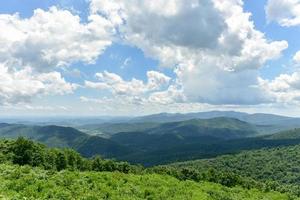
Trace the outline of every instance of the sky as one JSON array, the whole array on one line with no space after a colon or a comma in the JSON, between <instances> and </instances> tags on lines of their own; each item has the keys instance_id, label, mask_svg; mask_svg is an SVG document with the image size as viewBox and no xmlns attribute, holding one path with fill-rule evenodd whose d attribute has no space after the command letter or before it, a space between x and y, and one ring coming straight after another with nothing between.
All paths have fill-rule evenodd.
<instances>
[{"instance_id":1,"label":"sky","mask_svg":"<svg viewBox=\"0 0 300 200\"><path fill-rule=\"evenodd\" d=\"M174 0L141 1L137 0L120 1L115 0L11 0L0 2L0 116L122 116L143 115L164 112L178 112L182 113L215 110L232 110L253 113L261 112L295 116L300 116L300 0Z\"/></svg>"}]
</instances>

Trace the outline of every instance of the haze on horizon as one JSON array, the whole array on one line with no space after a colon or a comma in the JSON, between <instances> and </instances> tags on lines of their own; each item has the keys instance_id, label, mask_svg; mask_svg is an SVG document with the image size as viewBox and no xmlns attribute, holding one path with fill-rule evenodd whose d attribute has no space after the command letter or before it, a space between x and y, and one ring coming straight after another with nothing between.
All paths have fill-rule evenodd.
<instances>
[{"instance_id":1,"label":"haze on horizon","mask_svg":"<svg viewBox=\"0 0 300 200\"><path fill-rule=\"evenodd\" d=\"M270 113L299 117L300 109L300 11L300 0L265 0L261 1L241 0L193 0L189 1L177 0L142 1L132 0L127 1L109 0L47 0L43 1L29 0L25 2L18 0L0 1L0 116L137 116L164 112L177 113L199 112L215 110L238 111L252 113Z\"/></svg>"}]
</instances>

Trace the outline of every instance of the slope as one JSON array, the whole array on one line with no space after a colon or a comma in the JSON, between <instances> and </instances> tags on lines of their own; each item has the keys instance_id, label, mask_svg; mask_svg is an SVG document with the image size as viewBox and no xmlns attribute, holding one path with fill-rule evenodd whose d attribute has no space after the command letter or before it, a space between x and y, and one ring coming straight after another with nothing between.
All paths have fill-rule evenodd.
<instances>
[{"instance_id":1,"label":"slope","mask_svg":"<svg viewBox=\"0 0 300 200\"><path fill-rule=\"evenodd\" d=\"M150 134L179 134L182 136L210 136L218 138L228 139L248 137L257 135L255 126L239 120L238 119L222 117L207 119L195 119L184 121L168 123L161 124L160 126L154 128L147 131Z\"/></svg>"},{"instance_id":2,"label":"slope","mask_svg":"<svg viewBox=\"0 0 300 200\"><path fill-rule=\"evenodd\" d=\"M300 130L298 127L297 129L293 129L285 131L280 132L275 134L273 134L269 136L264 136L266 137L264 138L277 140L282 139L300 139Z\"/></svg>"},{"instance_id":3,"label":"slope","mask_svg":"<svg viewBox=\"0 0 300 200\"><path fill-rule=\"evenodd\" d=\"M168 175L163 172L156 172L126 163L102 159L98 157L91 159L87 159L82 157L75 151L68 149L58 149L48 148L41 144L22 138L15 140L0 140L0 197L4 199L207 199L211 200L228 199L287 199L291 200L296 198L287 193L269 192L269 189L259 183L251 181L244 181L235 176L226 175L231 181L224 181L224 175L210 176L199 177L196 179L192 177L193 173L185 170L177 170L172 176ZM207 182L211 177L213 182Z\"/></svg>"},{"instance_id":4,"label":"slope","mask_svg":"<svg viewBox=\"0 0 300 200\"><path fill-rule=\"evenodd\" d=\"M134 151L129 148L107 139L99 137L93 136L88 135L82 132L70 127L63 127L51 125L49 126L34 126L15 124L2 124L0 127L0 138L16 138L22 136L37 141L41 142L46 145L52 147L70 147L74 149L79 151L82 155L89 156L100 154L105 157L114 157L124 155Z\"/></svg>"},{"instance_id":5,"label":"slope","mask_svg":"<svg viewBox=\"0 0 300 200\"><path fill-rule=\"evenodd\" d=\"M178 168L189 167L200 171L205 170L210 168L227 173L231 172L244 177L250 177L258 181L266 182L273 181L278 183L273 186L275 187L287 185L289 189L295 191L293 192L300 196L300 178L300 164L300 145L296 145L294 146L285 147L264 149L249 151L242 152L238 154L234 155L230 155L222 156L216 158L199 160L192 161L172 164L174 166Z\"/></svg>"},{"instance_id":6,"label":"slope","mask_svg":"<svg viewBox=\"0 0 300 200\"><path fill-rule=\"evenodd\" d=\"M277 193L279 192L261 192L255 189L247 190L237 187L233 188L229 188L216 184L206 182L198 183L190 181L180 181L172 177L154 174L135 175L129 174L124 174L116 172L72 172L68 171L56 172L50 172L43 170L34 168L6 165L0 164L0 194L2 198L7 199L86 199L169 199L190 199L213 200L226 199L230 200L245 199L287 200L291 199L288 195Z\"/></svg>"},{"instance_id":7,"label":"slope","mask_svg":"<svg viewBox=\"0 0 300 200\"><path fill-rule=\"evenodd\" d=\"M178 113L162 113L145 116L137 117L130 120L129 122L147 122L158 123L175 122L194 119L208 119L220 117L234 118L243 121L253 124L257 125L258 131L264 134L271 134L279 131L286 130L293 128L300 128L300 118L289 117L285 116L271 114L259 113L250 114L242 112L228 111L211 111L207 112L189 113L184 114Z\"/></svg>"}]
</instances>

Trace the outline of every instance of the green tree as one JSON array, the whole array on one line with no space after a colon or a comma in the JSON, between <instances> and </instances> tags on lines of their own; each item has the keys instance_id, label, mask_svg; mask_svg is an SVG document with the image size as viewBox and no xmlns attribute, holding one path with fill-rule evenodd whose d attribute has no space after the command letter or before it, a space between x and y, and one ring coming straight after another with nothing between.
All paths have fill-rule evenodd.
<instances>
[{"instance_id":1,"label":"green tree","mask_svg":"<svg viewBox=\"0 0 300 200\"><path fill-rule=\"evenodd\" d=\"M19 137L12 146L13 158L13 163L21 165L26 165L26 164L34 166L40 166L44 164L44 159L45 161L44 154L44 148L42 145L36 144L33 142L22 137Z\"/></svg>"},{"instance_id":2,"label":"green tree","mask_svg":"<svg viewBox=\"0 0 300 200\"><path fill-rule=\"evenodd\" d=\"M68 164L66 156L63 152L58 152L56 162L56 167L58 171L62 170L67 168Z\"/></svg>"}]
</instances>

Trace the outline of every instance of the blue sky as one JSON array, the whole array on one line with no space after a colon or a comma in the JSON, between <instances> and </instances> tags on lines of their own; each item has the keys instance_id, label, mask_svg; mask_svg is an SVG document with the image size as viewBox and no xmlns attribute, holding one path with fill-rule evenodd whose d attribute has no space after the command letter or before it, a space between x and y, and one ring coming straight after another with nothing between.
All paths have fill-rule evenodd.
<instances>
[{"instance_id":1,"label":"blue sky","mask_svg":"<svg viewBox=\"0 0 300 200\"><path fill-rule=\"evenodd\" d=\"M261 31L266 34L267 38L274 40L286 40L289 44L289 48L283 52L283 56L279 59L266 63L265 67L261 69L262 76L271 79L286 71L287 70L285 66L289 66L293 56L299 49L300 45L299 39L297 39L300 32L300 27L292 27L286 28L282 27L276 23L272 22L268 23L266 19L265 7L267 3L267 0L257 1L252 1L248 0L243 2L245 3L244 9L247 11L252 13L252 19L257 29Z\"/></svg>"},{"instance_id":2,"label":"blue sky","mask_svg":"<svg viewBox=\"0 0 300 200\"><path fill-rule=\"evenodd\" d=\"M26 0L0 1L0 43L4 45L0 63L0 110L3 116L18 115L140 115L161 112L192 112L212 110L236 110L250 112L266 112L298 116L300 95L300 75L298 71L300 60L296 55L300 48L300 41L297 37L300 33L300 14L292 8L300 5L300 1L285 1L284 5L279 0L245 1L233 0L223 4L221 0L192 1L187 5L181 0L160 0L155 4L144 1L130 1L126 2L101 0L56 0L48 1ZM285 15L278 11L280 7L284 9Z\"/></svg>"}]
</instances>

